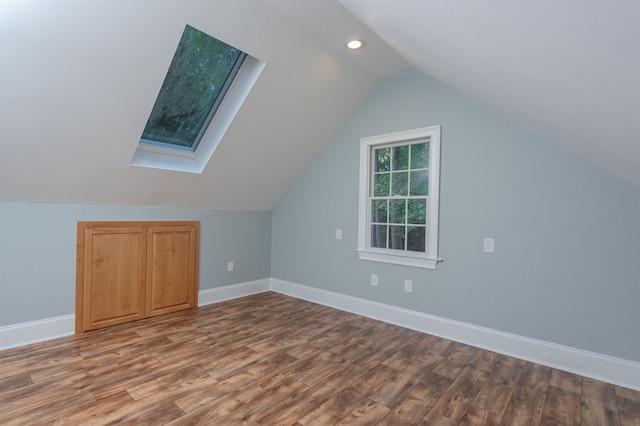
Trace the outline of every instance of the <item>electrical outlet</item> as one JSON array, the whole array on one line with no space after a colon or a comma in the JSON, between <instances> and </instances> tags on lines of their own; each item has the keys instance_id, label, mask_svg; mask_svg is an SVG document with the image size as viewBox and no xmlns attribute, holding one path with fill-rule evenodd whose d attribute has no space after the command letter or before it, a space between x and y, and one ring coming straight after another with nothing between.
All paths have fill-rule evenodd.
<instances>
[{"instance_id":1,"label":"electrical outlet","mask_svg":"<svg viewBox=\"0 0 640 426\"><path fill-rule=\"evenodd\" d=\"M228 272L230 272L234 271L234 263L233 261L229 261L228 264Z\"/></svg>"},{"instance_id":2,"label":"electrical outlet","mask_svg":"<svg viewBox=\"0 0 640 426\"><path fill-rule=\"evenodd\" d=\"M404 283L404 291L409 293L412 292L412 280L405 280Z\"/></svg>"},{"instance_id":3,"label":"electrical outlet","mask_svg":"<svg viewBox=\"0 0 640 426\"><path fill-rule=\"evenodd\" d=\"M341 240L342 238L342 230L340 229L336 229L335 237L337 240Z\"/></svg>"},{"instance_id":4,"label":"electrical outlet","mask_svg":"<svg viewBox=\"0 0 640 426\"><path fill-rule=\"evenodd\" d=\"M374 274L371 274L371 285L373 286L377 286L378 284L378 275Z\"/></svg>"},{"instance_id":5,"label":"electrical outlet","mask_svg":"<svg viewBox=\"0 0 640 426\"><path fill-rule=\"evenodd\" d=\"M484 242L483 251L487 253L494 253L494 246L495 242L493 238L484 238Z\"/></svg>"}]
</instances>

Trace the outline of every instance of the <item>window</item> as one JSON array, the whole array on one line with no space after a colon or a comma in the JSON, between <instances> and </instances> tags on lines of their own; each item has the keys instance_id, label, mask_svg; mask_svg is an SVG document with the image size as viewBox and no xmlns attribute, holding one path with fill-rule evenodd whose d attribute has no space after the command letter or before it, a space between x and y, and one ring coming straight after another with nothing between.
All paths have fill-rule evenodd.
<instances>
[{"instance_id":1,"label":"window","mask_svg":"<svg viewBox=\"0 0 640 426\"><path fill-rule=\"evenodd\" d=\"M190 26L186 26L156 101L142 135L141 142L150 144L175 147L194 151L201 138L237 73L245 58L246 54Z\"/></svg>"},{"instance_id":2,"label":"window","mask_svg":"<svg viewBox=\"0 0 640 426\"><path fill-rule=\"evenodd\" d=\"M134 165L200 173L210 158L263 67L264 63L231 46L192 27L187 25L183 33L143 132L132 161Z\"/></svg>"},{"instance_id":3,"label":"window","mask_svg":"<svg viewBox=\"0 0 640 426\"><path fill-rule=\"evenodd\" d=\"M435 269L438 261L439 163L440 149L440 125L361 139L360 154L360 175L358 253L360 259Z\"/></svg>"}]
</instances>

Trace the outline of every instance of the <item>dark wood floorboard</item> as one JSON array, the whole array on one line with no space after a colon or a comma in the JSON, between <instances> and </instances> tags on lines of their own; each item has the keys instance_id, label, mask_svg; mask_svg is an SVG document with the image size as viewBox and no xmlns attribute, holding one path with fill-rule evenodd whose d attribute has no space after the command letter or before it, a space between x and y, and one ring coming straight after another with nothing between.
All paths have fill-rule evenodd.
<instances>
[{"instance_id":1,"label":"dark wood floorboard","mask_svg":"<svg viewBox=\"0 0 640 426\"><path fill-rule=\"evenodd\" d=\"M572 374L274 293L269 292L204 307L0 352L0 425L91 425L124 424L157 425L580 425L640 425L640 392Z\"/></svg>"}]
</instances>

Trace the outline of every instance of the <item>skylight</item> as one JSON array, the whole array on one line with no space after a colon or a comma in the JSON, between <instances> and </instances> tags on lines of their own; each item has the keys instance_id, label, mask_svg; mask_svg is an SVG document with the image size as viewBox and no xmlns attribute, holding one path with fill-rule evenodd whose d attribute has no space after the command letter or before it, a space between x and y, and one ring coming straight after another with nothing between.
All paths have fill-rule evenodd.
<instances>
[{"instance_id":1,"label":"skylight","mask_svg":"<svg viewBox=\"0 0 640 426\"><path fill-rule=\"evenodd\" d=\"M247 54L192 27L187 24L143 133L141 142L153 144L171 145L194 151L203 134L220 104L245 58Z\"/></svg>"},{"instance_id":2,"label":"skylight","mask_svg":"<svg viewBox=\"0 0 640 426\"><path fill-rule=\"evenodd\" d=\"M140 166L201 173L264 66L264 62L250 56L238 49L187 25L183 33L145 127L131 164Z\"/></svg>"}]
</instances>

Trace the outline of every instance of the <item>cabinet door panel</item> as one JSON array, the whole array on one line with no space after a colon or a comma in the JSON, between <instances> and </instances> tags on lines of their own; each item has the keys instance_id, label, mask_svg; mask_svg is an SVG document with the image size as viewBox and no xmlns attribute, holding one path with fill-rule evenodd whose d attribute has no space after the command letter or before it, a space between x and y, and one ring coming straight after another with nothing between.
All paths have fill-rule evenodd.
<instances>
[{"instance_id":1,"label":"cabinet door panel","mask_svg":"<svg viewBox=\"0 0 640 426\"><path fill-rule=\"evenodd\" d=\"M149 227L148 245L147 302L147 317L195 307L196 277L197 235L195 226L184 226L168 227Z\"/></svg>"},{"instance_id":2,"label":"cabinet door panel","mask_svg":"<svg viewBox=\"0 0 640 426\"><path fill-rule=\"evenodd\" d=\"M100 229L86 229L85 258L84 326L85 330L99 328L145 318L145 310L144 287L139 284L146 280L146 232L144 228L123 228L113 229L104 228Z\"/></svg>"}]
</instances>

